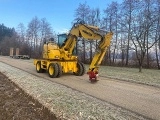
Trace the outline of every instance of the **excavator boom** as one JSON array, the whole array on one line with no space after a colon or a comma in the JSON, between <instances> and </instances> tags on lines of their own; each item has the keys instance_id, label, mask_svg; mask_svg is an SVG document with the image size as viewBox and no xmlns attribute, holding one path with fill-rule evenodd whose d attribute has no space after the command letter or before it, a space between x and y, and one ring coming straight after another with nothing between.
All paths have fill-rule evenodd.
<instances>
[{"instance_id":1,"label":"excavator boom","mask_svg":"<svg viewBox=\"0 0 160 120\"><path fill-rule=\"evenodd\" d=\"M108 34L106 31L102 30L97 27L88 25L81 23L78 23L74 24L68 35L68 37L65 42L61 49L64 50L68 51L71 55L72 53L74 48L77 41L77 38L80 37L84 38L86 40L99 40L99 42L98 49L96 51L91 63L88 71L93 70L98 71L98 67L101 63L106 52L108 47L110 46L110 42L112 38L113 34L112 32L108 32Z\"/></svg>"}]
</instances>

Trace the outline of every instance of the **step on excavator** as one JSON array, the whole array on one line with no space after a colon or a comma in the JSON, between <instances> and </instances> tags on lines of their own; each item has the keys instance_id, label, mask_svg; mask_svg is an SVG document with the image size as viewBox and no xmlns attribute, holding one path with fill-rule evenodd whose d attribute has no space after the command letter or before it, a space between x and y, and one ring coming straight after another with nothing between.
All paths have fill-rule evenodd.
<instances>
[{"instance_id":1,"label":"step on excavator","mask_svg":"<svg viewBox=\"0 0 160 120\"><path fill-rule=\"evenodd\" d=\"M60 77L63 73L72 73L77 76L81 76L85 74L86 71L85 66L82 62L79 61L77 56L73 55L73 52L75 47L78 40L78 38L82 38L85 40L93 41L94 40L98 40L98 46L88 70L87 73L89 75L89 79L91 82L97 80L99 66L101 63L106 52L108 47L109 47L113 34L112 32L107 32L98 28L99 27L88 25L81 21L77 21L73 26L70 31L66 36L66 34L58 35L58 44L57 44L51 39L47 42L44 43L43 48L43 55L42 59L34 59L34 64L36 67L36 71L39 73L43 73L41 72L47 71L48 75L52 78L56 78Z\"/></svg>"}]
</instances>

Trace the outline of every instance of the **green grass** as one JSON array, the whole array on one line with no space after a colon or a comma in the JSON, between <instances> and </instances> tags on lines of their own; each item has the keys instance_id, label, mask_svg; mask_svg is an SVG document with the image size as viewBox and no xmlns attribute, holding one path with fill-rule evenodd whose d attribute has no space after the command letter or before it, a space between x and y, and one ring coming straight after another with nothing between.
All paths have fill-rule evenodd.
<instances>
[{"instance_id":1,"label":"green grass","mask_svg":"<svg viewBox=\"0 0 160 120\"><path fill-rule=\"evenodd\" d=\"M138 68L134 68L118 67L104 66L100 66L99 71L99 75L102 76L113 78L119 79L121 80L132 81L145 84L151 85L158 86L160 87L160 70L148 69L142 69L142 72L140 73ZM88 65L86 65L87 70L88 69Z\"/></svg>"}]
</instances>

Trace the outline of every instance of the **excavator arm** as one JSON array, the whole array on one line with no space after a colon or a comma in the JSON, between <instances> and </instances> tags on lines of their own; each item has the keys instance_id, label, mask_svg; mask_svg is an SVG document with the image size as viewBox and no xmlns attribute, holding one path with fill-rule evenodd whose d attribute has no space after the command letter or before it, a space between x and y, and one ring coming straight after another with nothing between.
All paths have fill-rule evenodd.
<instances>
[{"instance_id":1,"label":"excavator arm","mask_svg":"<svg viewBox=\"0 0 160 120\"><path fill-rule=\"evenodd\" d=\"M91 63L89 69L89 71L94 69L94 71L98 71L98 67L101 63L103 59L108 47L109 47L110 43L110 41L112 38L113 33L111 32L108 33L104 36L102 38L100 42L99 41L98 49L96 51Z\"/></svg>"},{"instance_id":2,"label":"excavator arm","mask_svg":"<svg viewBox=\"0 0 160 120\"><path fill-rule=\"evenodd\" d=\"M68 54L65 56L64 55L64 59L69 59L65 57L67 56L72 56L73 50L76 44L78 37L81 37L85 39L86 40L99 40L99 42L98 49L96 51L89 68L88 72L91 71L98 71L98 67L101 63L106 52L108 47L109 47L111 39L112 39L113 33L111 32L107 32L103 30L100 30L98 27L87 25L81 22L77 22L79 23L74 24L67 37L64 43L61 48L61 52L64 52ZM72 59L72 57L69 58Z\"/></svg>"}]
</instances>

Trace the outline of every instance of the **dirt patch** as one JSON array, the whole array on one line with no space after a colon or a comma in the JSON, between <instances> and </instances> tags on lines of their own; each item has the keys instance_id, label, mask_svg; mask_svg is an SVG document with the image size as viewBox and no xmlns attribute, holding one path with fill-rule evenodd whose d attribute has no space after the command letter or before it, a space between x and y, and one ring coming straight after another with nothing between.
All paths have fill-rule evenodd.
<instances>
[{"instance_id":1,"label":"dirt patch","mask_svg":"<svg viewBox=\"0 0 160 120\"><path fill-rule=\"evenodd\" d=\"M54 114L52 114L37 101L33 99L29 96L21 89L7 78L6 76L1 73L0 74L0 120L55 120L57 119Z\"/></svg>"}]
</instances>

